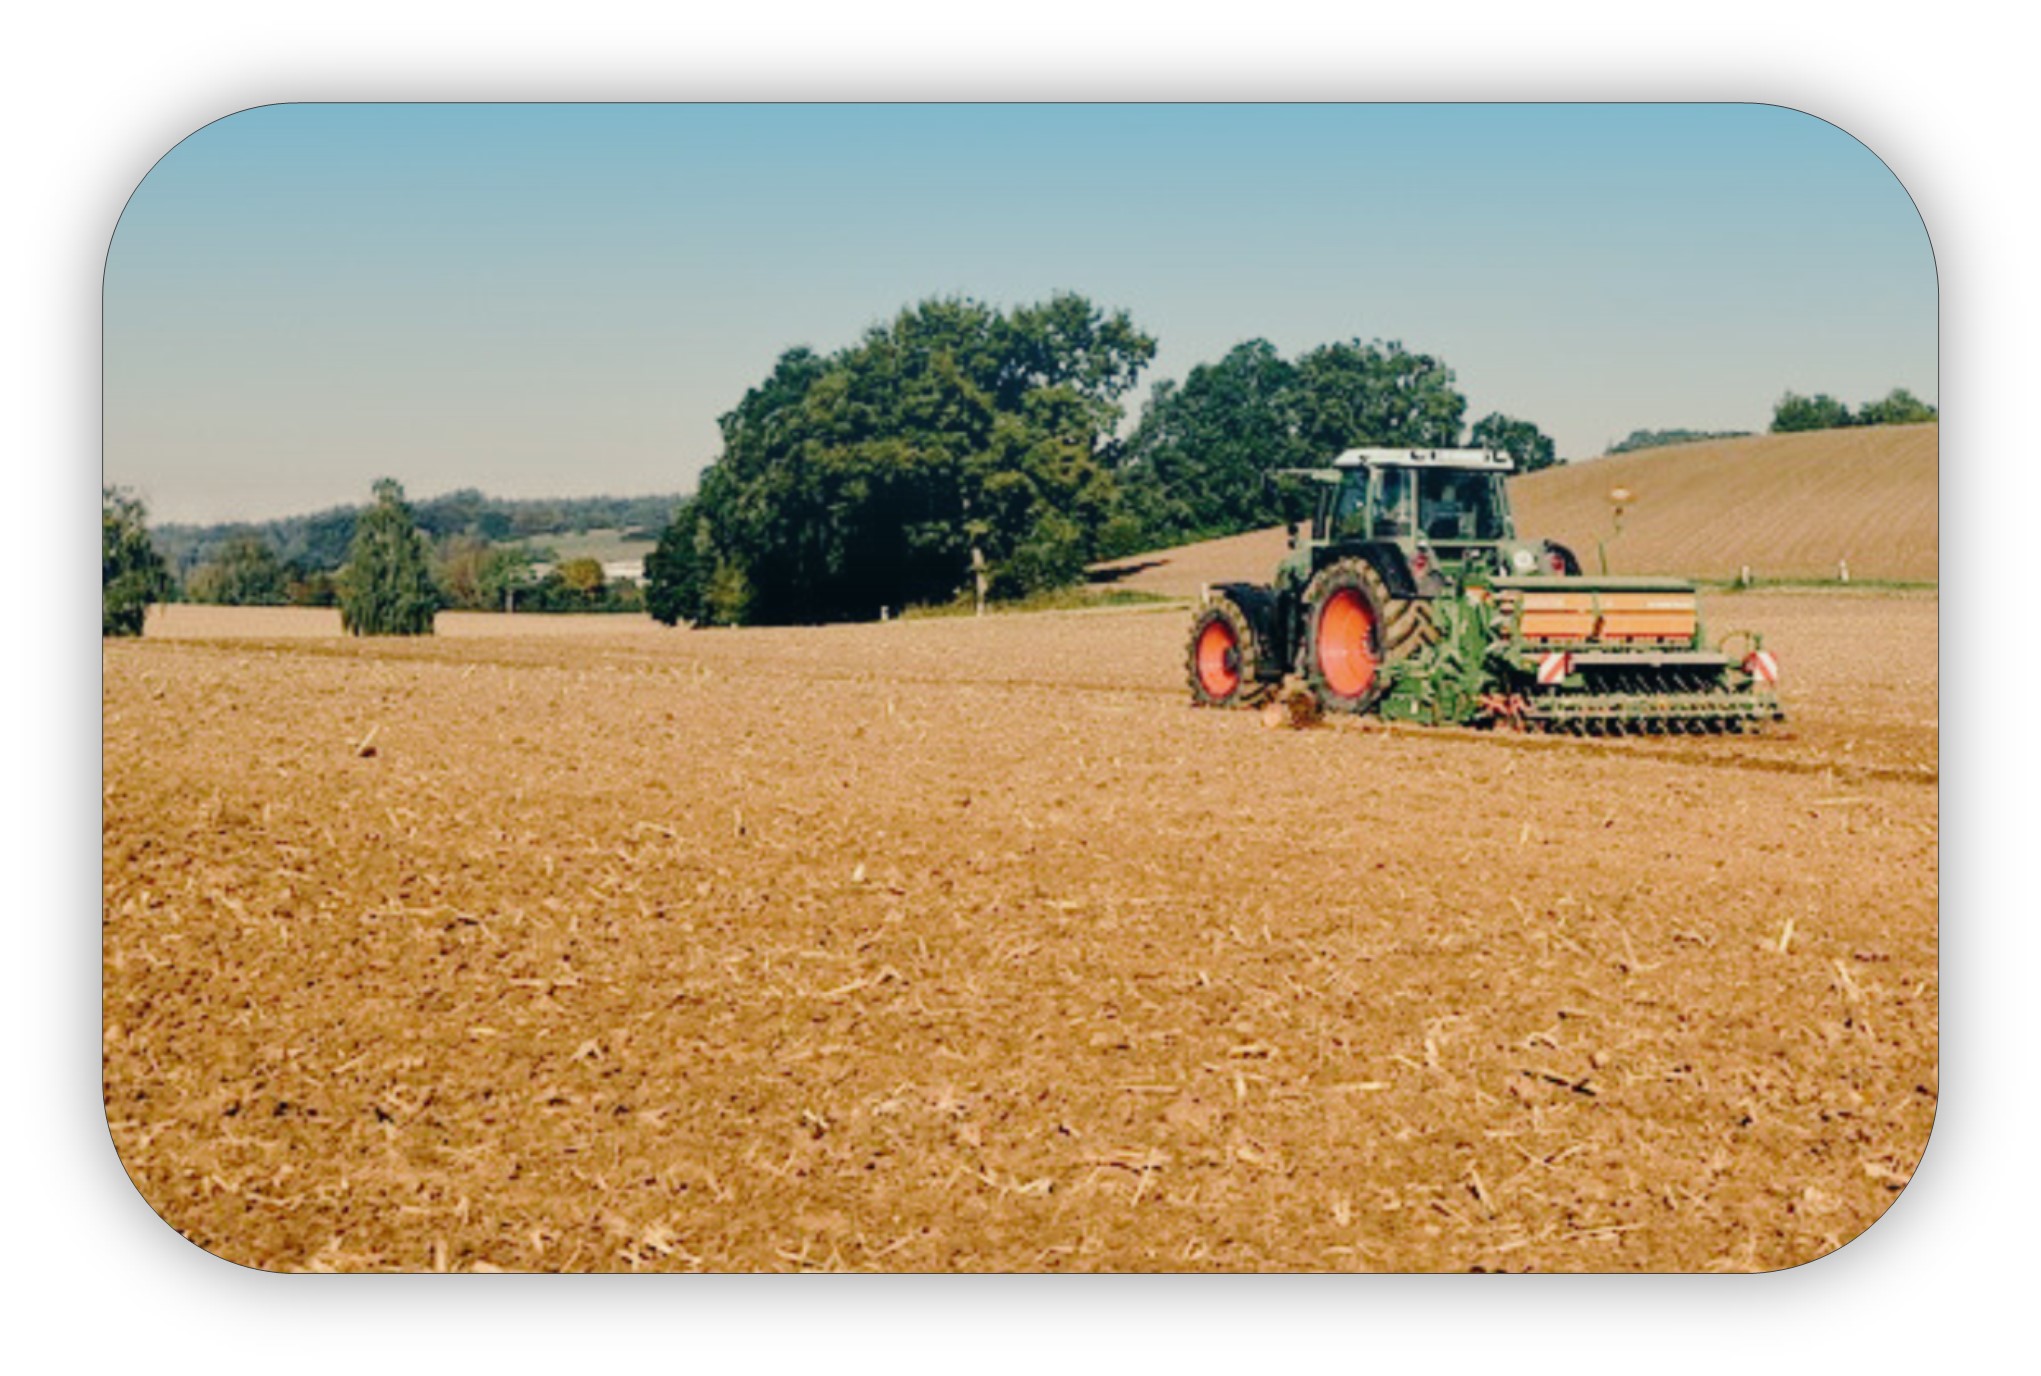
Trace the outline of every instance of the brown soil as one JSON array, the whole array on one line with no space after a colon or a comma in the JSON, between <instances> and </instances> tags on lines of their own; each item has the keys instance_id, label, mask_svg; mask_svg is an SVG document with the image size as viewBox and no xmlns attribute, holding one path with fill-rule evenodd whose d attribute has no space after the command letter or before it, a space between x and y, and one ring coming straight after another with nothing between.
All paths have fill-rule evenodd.
<instances>
[{"instance_id":1,"label":"brown soil","mask_svg":"<svg viewBox=\"0 0 2041 1376\"><path fill-rule=\"evenodd\" d=\"M1626 486L1634 495L1621 532L1607 547L1612 569L1730 579L1745 565L1762 578L1835 578L1844 560L1853 578L1930 581L1938 579L1938 425L1926 424L1759 436L1640 451L1547 470L1513 481L1511 499L1522 531L1570 543L1592 568L1596 541L1610 532L1609 489Z\"/></svg>"},{"instance_id":2,"label":"brown soil","mask_svg":"<svg viewBox=\"0 0 2041 1376\"><path fill-rule=\"evenodd\" d=\"M741 632L672 632L632 619L449 618L433 640L349 642L316 613L170 610L145 641L105 647L104 940L106 1106L115 1141L140 1190L176 1229L226 1258L275 1269L1775 1269L1833 1250L1875 1220L1910 1178L1937 1096L1935 600L1764 594L1714 600L1712 624L1753 623L1785 661L1790 724L1765 739L1577 743L1367 727L1267 731L1256 714L1192 710L1182 686L1182 609Z\"/></svg>"}]
</instances>

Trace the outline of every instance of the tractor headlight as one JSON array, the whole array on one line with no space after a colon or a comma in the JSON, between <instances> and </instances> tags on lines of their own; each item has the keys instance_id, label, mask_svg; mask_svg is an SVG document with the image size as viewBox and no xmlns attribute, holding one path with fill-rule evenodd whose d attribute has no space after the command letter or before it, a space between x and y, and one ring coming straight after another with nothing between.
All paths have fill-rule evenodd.
<instances>
[{"instance_id":1,"label":"tractor headlight","mask_svg":"<svg viewBox=\"0 0 2041 1376\"><path fill-rule=\"evenodd\" d=\"M1529 549L1519 548L1512 553L1511 558L1512 566L1518 574L1529 574L1535 566L1536 558Z\"/></svg>"}]
</instances>

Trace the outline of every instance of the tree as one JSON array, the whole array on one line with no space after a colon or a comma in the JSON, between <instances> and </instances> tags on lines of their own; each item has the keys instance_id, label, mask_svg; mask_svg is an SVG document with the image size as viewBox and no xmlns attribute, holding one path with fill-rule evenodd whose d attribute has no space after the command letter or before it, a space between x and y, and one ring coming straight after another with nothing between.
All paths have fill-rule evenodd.
<instances>
[{"instance_id":1,"label":"tree","mask_svg":"<svg viewBox=\"0 0 2041 1376\"><path fill-rule=\"evenodd\" d=\"M1434 357L1410 352L1398 343L1352 341L1321 346L1287 363L1265 339L1240 343L1217 363L1195 366L1181 385L1158 383L1128 444L1118 477L1124 494L1120 516L1140 522L1155 545L1230 534L1302 515L1297 491L1265 480L1276 469L1321 465L1348 447L1452 447L1458 440L1466 405L1450 369ZM1125 544L1124 523L1114 527L1114 544Z\"/></svg>"},{"instance_id":2,"label":"tree","mask_svg":"<svg viewBox=\"0 0 2041 1376\"><path fill-rule=\"evenodd\" d=\"M229 605L282 605L288 602L289 573L268 543L258 535L240 535L227 541L216 558L194 570L186 579L185 593L192 601Z\"/></svg>"},{"instance_id":3,"label":"tree","mask_svg":"<svg viewBox=\"0 0 2041 1376\"><path fill-rule=\"evenodd\" d=\"M444 605L469 610L489 610L495 607L484 587L484 574L493 553L488 541L475 534L463 533L444 536L439 541L434 556L434 574Z\"/></svg>"},{"instance_id":4,"label":"tree","mask_svg":"<svg viewBox=\"0 0 2041 1376\"><path fill-rule=\"evenodd\" d=\"M533 585L532 557L527 547L520 545L492 547L482 562L477 577L480 604L484 609L515 612L521 592Z\"/></svg>"},{"instance_id":5,"label":"tree","mask_svg":"<svg viewBox=\"0 0 2041 1376\"><path fill-rule=\"evenodd\" d=\"M883 607L946 600L974 584L1003 594L1076 578L1118 507L1111 452L1121 399L1155 351L1123 311L1108 314L1080 296L1063 294L1005 312L966 298L930 299L869 330L856 344L825 357L801 347L784 352L769 375L720 420L724 448L661 541L663 554L648 562L648 601L664 616L695 621L809 622L873 616Z\"/></svg>"},{"instance_id":6,"label":"tree","mask_svg":"<svg viewBox=\"0 0 2041 1376\"><path fill-rule=\"evenodd\" d=\"M145 505L124 488L102 487L102 637L140 635L149 604L166 596L172 586L165 562L150 538Z\"/></svg>"},{"instance_id":7,"label":"tree","mask_svg":"<svg viewBox=\"0 0 2041 1376\"><path fill-rule=\"evenodd\" d=\"M1852 424L1853 420L1846 406L1823 392L1811 398L1803 397L1789 391L1777 402L1770 430L1775 433L1807 431L1844 427Z\"/></svg>"},{"instance_id":8,"label":"tree","mask_svg":"<svg viewBox=\"0 0 2041 1376\"><path fill-rule=\"evenodd\" d=\"M1397 341L1364 343L1358 340L1321 346L1296 360L1299 437L1320 461L1344 449L1357 446L1452 448L1460 434L1467 402L1455 388L1452 370L1433 357L1409 352Z\"/></svg>"},{"instance_id":9,"label":"tree","mask_svg":"<svg viewBox=\"0 0 2041 1376\"><path fill-rule=\"evenodd\" d=\"M1923 423L1938 420L1938 408L1921 401L1904 388L1894 388L1883 400L1866 403L1859 409L1857 423L1864 425L1910 424Z\"/></svg>"},{"instance_id":10,"label":"tree","mask_svg":"<svg viewBox=\"0 0 2041 1376\"><path fill-rule=\"evenodd\" d=\"M432 576L427 539L417 526L400 484L390 478L374 483L374 504L359 518L348 561L338 577L343 628L355 635L412 635L432 633L439 598Z\"/></svg>"},{"instance_id":11,"label":"tree","mask_svg":"<svg viewBox=\"0 0 2041 1376\"><path fill-rule=\"evenodd\" d=\"M585 556L565 560L557 569L565 589L590 601L599 600L606 583L606 577L602 564L594 558Z\"/></svg>"},{"instance_id":12,"label":"tree","mask_svg":"<svg viewBox=\"0 0 2041 1376\"><path fill-rule=\"evenodd\" d=\"M1559 464L1554 442L1530 422L1505 416L1500 413L1492 413L1475 423L1470 433L1470 445L1508 453L1521 473L1533 472Z\"/></svg>"},{"instance_id":13,"label":"tree","mask_svg":"<svg viewBox=\"0 0 2041 1376\"><path fill-rule=\"evenodd\" d=\"M1197 538L1264 526L1283 519L1280 492L1264 479L1273 469L1308 466L1329 456L1312 454L1300 435L1296 371L1267 340L1257 339L1238 344L1217 362L1195 366L1180 386L1167 380L1157 385L1128 444L1122 476L1128 509L1161 540Z\"/></svg>"},{"instance_id":14,"label":"tree","mask_svg":"<svg viewBox=\"0 0 2041 1376\"><path fill-rule=\"evenodd\" d=\"M646 605L654 619L670 626L685 622L695 625L704 621L708 574L705 544L706 537L694 498L681 503L644 564Z\"/></svg>"}]
</instances>

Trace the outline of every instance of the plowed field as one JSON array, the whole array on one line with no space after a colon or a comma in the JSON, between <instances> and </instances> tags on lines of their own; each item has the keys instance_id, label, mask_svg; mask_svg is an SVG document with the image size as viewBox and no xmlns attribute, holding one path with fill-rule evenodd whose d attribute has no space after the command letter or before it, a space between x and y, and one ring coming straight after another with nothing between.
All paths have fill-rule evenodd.
<instances>
[{"instance_id":1,"label":"plowed field","mask_svg":"<svg viewBox=\"0 0 2041 1376\"><path fill-rule=\"evenodd\" d=\"M1937 1099L1936 602L1930 597L1742 595L1709 605L1711 626L1756 625L1785 662L1788 727L1760 739L1550 741L1361 726L1271 732L1253 714L1192 710L1181 685L1182 608L791 630L682 632L622 619L446 617L432 640L351 642L321 613L173 610L104 654L104 1070L112 1136L139 1190L175 1229L225 1258L273 1269L1772 1269L1813 1258L1863 1231L1904 1187L1927 1137Z\"/></svg>"},{"instance_id":2,"label":"plowed field","mask_svg":"<svg viewBox=\"0 0 2041 1376\"><path fill-rule=\"evenodd\" d=\"M1731 579L1747 564L1758 578L1834 578L1845 561L1853 578L1931 581L1938 577L1938 424L1924 424L1754 436L1640 451L1549 469L1512 481L1511 496L1521 530L1568 542L1591 567L1596 538L1609 533L1608 491L1625 486L1635 494L1621 534L1607 546L1611 565L1627 571Z\"/></svg>"}]
</instances>

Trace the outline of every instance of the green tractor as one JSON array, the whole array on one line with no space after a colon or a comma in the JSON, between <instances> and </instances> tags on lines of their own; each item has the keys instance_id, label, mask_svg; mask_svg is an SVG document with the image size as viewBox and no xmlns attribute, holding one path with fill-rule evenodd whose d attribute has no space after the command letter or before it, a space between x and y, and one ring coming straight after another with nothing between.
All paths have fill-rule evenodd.
<instances>
[{"instance_id":1,"label":"green tractor","mask_svg":"<svg viewBox=\"0 0 2041 1376\"><path fill-rule=\"evenodd\" d=\"M1218 707L1259 705L1289 684L1302 686L1324 710L1426 724L1482 725L1601 734L1735 731L1780 718L1777 662L1756 636L1740 631L1711 646L1704 633L1695 585L1682 579L1584 576L1573 552L1559 543L1519 539L1508 504L1509 457L1483 449L1351 449L1323 469L1285 470L1280 476L1316 485L1318 501L1307 531L1292 525L1289 550L1269 586L1233 582L1208 588L1192 627L1186 658L1193 702Z\"/></svg>"}]
</instances>

